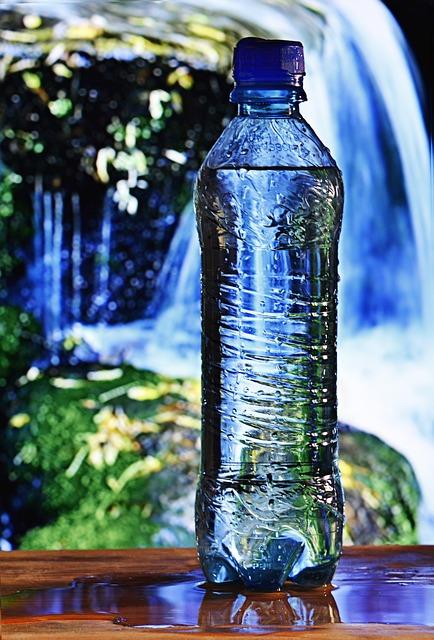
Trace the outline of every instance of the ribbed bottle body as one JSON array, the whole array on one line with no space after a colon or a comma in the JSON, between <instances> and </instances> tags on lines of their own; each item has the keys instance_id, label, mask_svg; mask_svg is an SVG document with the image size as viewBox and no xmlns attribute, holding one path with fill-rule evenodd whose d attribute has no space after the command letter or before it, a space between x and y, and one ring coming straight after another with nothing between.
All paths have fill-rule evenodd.
<instances>
[{"instance_id":1,"label":"ribbed bottle body","mask_svg":"<svg viewBox=\"0 0 434 640\"><path fill-rule=\"evenodd\" d=\"M336 342L337 256L343 197L341 174L327 151L316 138L314 146L301 119L275 119L275 126L267 119L237 118L218 141L201 168L195 189L195 202L202 254L202 462L196 502L196 526L199 554L206 577L213 582L240 580L253 588L277 588L288 578L306 585L323 584L331 579L341 551L343 499L337 460ZM285 128L292 133L284 139L278 132ZM283 152L277 155L272 146L283 145ZM225 136L238 142L231 146ZM299 151L310 151L305 158Z\"/></svg>"}]
</instances>

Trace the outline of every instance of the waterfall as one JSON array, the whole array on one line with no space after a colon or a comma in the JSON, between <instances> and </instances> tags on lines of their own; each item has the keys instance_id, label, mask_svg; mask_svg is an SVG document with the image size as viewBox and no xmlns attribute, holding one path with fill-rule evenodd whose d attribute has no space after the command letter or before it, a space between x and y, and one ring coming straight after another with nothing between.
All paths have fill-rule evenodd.
<instances>
[{"instance_id":1,"label":"waterfall","mask_svg":"<svg viewBox=\"0 0 434 640\"><path fill-rule=\"evenodd\" d=\"M415 262L419 272L414 287L420 286L420 313L424 328L434 336L432 319L434 310L434 253L432 249L434 241L434 221L430 199L430 165L429 144L416 87L419 79L404 37L392 16L381 2L371 0L360 3L351 3L345 0L332 0L339 12L341 30L352 35L355 46L345 49L340 56L340 60L348 62L348 56L355 55L361 58L368 74L370 75L386 111L402 170L402 175L411 221L411 229L415 244ZM412 270L415 264L411 264L407 267Z\"/></svg>"},{"instance_id":2,"label":"waterfall","mask_svg":"<svg viewBox=\"0 0 434 640\"><path fill-rule=\"evenodd\" d=\"M195 218L192 203L189 203L181 215L180 220L170 246L156 283L156 292L150 306L150 316L160 316L166 309L184 306L196 306L200 296L200 256L198 243L195 231ZM180 313L180 318L182 322L182 314Z\"/></svg>"},{"instance_id":3,"label":"waterfall","mask_svg":"<svg viewBox=\"0 0 434 640\"><path fill-rule=\"evenodd\" d=\"M182 213L156 284L156 292L149 309L150 318L129 323L121 326L104 324L88 325L76 323L73 328L73 335L77 341L83 341L83 345L76 350L76 356L83 360L90 359L97 353L101 362L116 364L127 362L139 369L149 369L161 372L171 376L198 376L200 362L199 352L200 336L200 259L199 246L195 229L195 217L191 201Z\"/></svg>"},{"instance_id":4,"label":"waterfall","mask_svg":"<svg viewBox=\"0 0 434 640\"><path fill-rule=\"evenodd\" d=\"M434 358L434 330L432 320L434 308L434 221L430 204L429 144L416 88L417 76L404 38L393 18L381 2L350 3L343 0L332 0L337 13L330 15L330 25L336 35L333 54L339 61L337 74L350 83L353 107L358 113L356 122L347 119L341 109L336 140L329 139L344 174L347 198L341 247L342 301L338 369L339 416L344 421L377 435L403 453L413 465L422 489L423 500L420 537L422 541L432 540L434 529L434 497L432 493L432 460L434 456L434 383L432 374ZM369 323L361 323L357 315L367 313L367 304L359 305L363 296L375 295L378 301ZM376 128L375 118L384 120L384 134ZM395 157L395 167L387 166L387 157ZM381 136L394 140L387 147ZM351 144L352 154L347 153L346 143ZM316 127L322 136L321 121ZM361 73L353 75L358 65ZM314 86L321 86L316 76Z\"/></svg>"},{"instance_id":5,"label":"waterfall","mask_svg":"<svg viewBox=\"0 0 434 640\"><path fill-rule=\"evenodd\" d=\"M52 267L52 293L51 297L52 319L52 337L55 344L59 343L62 337L62 261L63 255L62 251L63 229L63 197L58 191L54 195L54 214L53 233L51 249Z\"/></svg>"},{"instance_id":6,"label":"waterfall","mask_svg":"<svg viewBox=\"0 0 434 640\"><path fill-rule=\"evenodd\" d=\"M421 541L432 540L434 529L434 497L431 466L434 455L434 387L433 372L434 250L433 216L430 206L429 145L416 88L416 73L406 43L395 21L380 0L351 1L347 0L250 0L246 18L246 4L227 0L208 0L207 11L216 26L237 34L302 40L305 46L307 71L306 86L309 101L302 106L302 112L335 157L344 175L346 198L340 253L338 377L339 419L377 435L407 456L416 472L424 494ZM103 363L128 362L140 368L150 368L169 375L199 375L200 332L199 317L199 249L191 204L183 212L157 283L157 290L147 319L120 325L83 325L83 230L78 195L74 205L71 258L73 277L71 325L75 321L73 332ZM44 193L40 180L35 186L34 283L44 291L39 314L43 318L47 335L64 331L67 324L58 314L62 285L58 278L62 239L57 225L61 217L60 199ZM106 198L100 222L100 237L94 273L94 305L102 311L107 302L110 279L110 258L113 251L111 198ZM163 11L173 12L174 41L189 42L180 25L203 10L203 0L185 0L163 8L159 3L125 3L125 11L156 12L155 26L156 32ZM215 65L224 64L216 58L225 45L212 47ZM84 346L76 352L77 357L87 358ZM163 27L160 31L169 42L169 28Z\"/></svg>"},{"instance_id":7,"label":"waterfall","mask_svg":"<svg viewBox=\"0 0 434 640\"><path fill-rule=\"evenodd\" d=\"M79 321L81 316L81 309L82 299L81 290L82 284L81 265L82 261L81 248L81 225L80 202L79 194L72 194L71 202L73 217L73 222L72 249L71 253L72 273L72 317L74 321Z\"/></svg>"},{"instance_id":8,"label":"waterfall","mask_svg":"<svg viewBox=\"0 0 434 640\"><path fill-rule=\"evenodd\" d=\"M432 311L434 307L434 235L429 193L429 147L416 87L415 71L404 39L392 16L379 0L368 0L359 4L343 0L309 1L310 14L303 1L287 5L257 2L250 2L251 29L262 35L301 40L305 43L307 66L306 87L310 102L303 106L303 113L335 156L343 172L346 191L346 200L341 247L340 323L338 393L340 419L379 436L407 456L416 472L424 498L421 522L421 541L432 540L434 528L434 496L432 490L432 460L434 456L434 384L432 375L434 358ZM198 326L185 311L184 304L197 289L197 270L191 266L192 245L185 242L176 248L176 262L169 256L164 268L165 276L153 325L147 325L144 340L153 347L141 350L142 358L131 356L132 362L169 374L175 370L191 374L197 364L200 341ZM228 0L214 0L208 9L242 20L246 8ZM181 324L191 330L190 352L172 350L171 358L167 358L167 345L176 345L176 334ZM185 272L179 264L181 251L192 279L181 277ZM191 218L189 233L196 243L196 231ZM162 321L167 317L178 318L177 325ZM187 234L185 217L181 223L182 235ZM199 8L200 0L189 2Z\"/></svg>"},{"instance_id":9,"label":"waterfall","mask_svg":"<svg viewBox=\"0 0 434 640\"><path fill-rule=\"evenodd\" d=\"M63 305L62 288L63 270L62 263L67 260L67 256L63 252L63 241L64 225L63 214L64 210L63 197L60 192L50 193L43 190L42 176L35 176L34 205L34 230L32 275L33 289L32 299L35 312L42 323L45 336L54 355L62 338L63 314ZM56 360L57 356L55 354L52 361Z\"/></svg>"},{"instance_id":10,"label":"waterfall","mask_svg":"<svg viewBox=\"0 0 434 640\"><path fill-rule=\"evenodd\" d=\"M43 193L43 218L42 222L43 228L43 273L44 293L42 302L43 306L43 324L46 336L49 340L52 335L52 330L53 326L52 319L52 308L51 304L52 298L52 285L53 281L52 274L52 263L53 259L52 250L53 228L52 209L52 198L50 193Z\"/></svg>"},{"instance_id":11,"label":"waterfall","mask_svg":"<svg viewBox=\"0 0 434 640\"><path fill-rule=\"evenodd\" d=\"M196 231L194 207L189 203L181 215L180 221L171 243L157 283L156 294L153 303L155 318L146 324L146 335L145 348L131 358L132 364L139 368L163 369L171 376L191 376L197 375L199 368L200 316L200 254Z\"/></svg>"},{"instance_id":12,"label":"waterfall","mask_svg":"<svg viewBox=\"0 0 434 640\"><path fill-rule=\"evenodd\" d=\"M33 246L34 255L33 258L33 295L36 315L41 318L41 307L44 297L43 293L44 285L44 248L43 235L42 231L43 227L43 185L41 176L35 176L35 187L33 205L33 212L34 216L33 223L34 227Z\"/></svg>"},{"instance_id":13,"label":"waterfall","mask_svg":"<svg viewBox=\"0 0 434 640\"><path fill-rule=\"evenodd\" d=\"M56 364L61 342L70 331L74 323L82 321L83 315L83 297L82 292L85 279L83 271L83 224L79 194L73 193L69 201L63 193L44 191L42 176L36 176L33 204L33 222L34 226L33 259L30 269L30 279L32 283L32 308L41 322L48 346L53 355L52 362ZM89 246L97 245L93 254L93 288L91 312L95 314L106 306L109 296L110 266L113 204L113 192L109 189L104 198L97 242L88 242ZM66 221L65 211L69 215Z\"/></svg>"},{"instance_id":14,"label":"waterfall","mask_svg":"<svg viewBox=\"0 0 434 640\"><path fill-rule=\"evenodd\" d=\"M94 301L97 307L101 307L106 303L109 296L110 254L111 232L112 226L113 196L113 192L109 189L105 195L102 213L101 230L101 237L99 246L95 258L95 290Z\"/></svg>"}]
</instances>

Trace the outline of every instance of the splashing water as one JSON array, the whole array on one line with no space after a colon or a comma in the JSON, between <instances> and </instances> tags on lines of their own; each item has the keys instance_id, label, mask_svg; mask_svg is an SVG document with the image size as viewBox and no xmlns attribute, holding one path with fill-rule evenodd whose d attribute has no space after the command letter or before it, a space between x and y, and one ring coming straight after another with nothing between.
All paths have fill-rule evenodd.
<instances>
[{"instance_id":1,"label":"splashing water","mask_svg":"<svg viewBox=\"0 0 434 640\"><path fill-rule=\"evenodd\" d=\"M84 360L97 353L104 363L119 364L126 361L139 369L152 369L174 377L185 376L197 377L200 369L200 270L200 253L195 228L195 215L191 201L181 215L180 220L156 284L156 293L150 304L149 312L150 318L122 325L87 325L75 323L72 330L75 341L85 343L76 349L76 355Z\"/></svg>"}]
</instances>

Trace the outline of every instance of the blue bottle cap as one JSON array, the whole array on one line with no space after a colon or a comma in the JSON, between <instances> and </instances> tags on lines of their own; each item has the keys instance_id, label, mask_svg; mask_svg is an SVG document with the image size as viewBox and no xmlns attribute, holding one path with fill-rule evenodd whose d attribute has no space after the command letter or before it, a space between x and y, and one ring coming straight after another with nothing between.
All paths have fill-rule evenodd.
<instances>
[{"instance_id":1,"label":"blue bottle cap","mask_svg":"<svg viewBox=\"0 0 434 640\"><path fill-rule=\"evenodd\" d=\"M294 84L294 75L305 75L303 47L302 43L297 41L265 39L253 37L247 37L239 40L234 50L233 63L233 76L236 84L269 84L290 85Z\"/></svg>"}]
</instances>

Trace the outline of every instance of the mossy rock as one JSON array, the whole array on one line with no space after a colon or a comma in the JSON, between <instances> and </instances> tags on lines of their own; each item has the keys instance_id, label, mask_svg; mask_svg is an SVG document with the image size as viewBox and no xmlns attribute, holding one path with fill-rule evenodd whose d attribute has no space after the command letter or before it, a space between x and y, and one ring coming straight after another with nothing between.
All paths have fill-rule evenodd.
<instances>
[{"instance_id":1,"label":"mossy rock","mask_svg":"<svg viewBox=\"0 0 434 640\"><path fill-rule=\"evenodd\" d=\"M417 544L417 514L420 501L420 490L413 469L405 457L376 436L341 425L340 442L340 464L345 494L345 509L346 521L344 541L348 544Z\"/></svg>"},{"instance_id":2,"label":"mossy rock","mask_svg":"<svg viewBox=\"0 0 434 640\"><path fill-rule=\"evenodd\" d=\"M193 501L199 458L198 448L200 428L199 385L197 381L169 379L125 366L123 369L42 374L22 388L7 430L11 464L9 476L22 500L17 516L25 521L27 513L39 514L38 526L24 533L18 543L21 548L105 548L193 544ZM420 497L418 486L412 469L406 458L374 436L342 426L340 442L341 468L346 498L346 516L345 539L347 543L413 543L417 541L417 513ZM35 478L40 489L34 491Z\"/></svg>"},{"instance_id":3,"label":"mossy rock","mask_svg":"<svg viewBox=\"0 0 434 640\"><path fill-rule=\"evenodd\" d=\"M197 447L199 435L199 417L196 412L198 406L190 400L199 396L198 382L169 380L149 372L139 372L129 366L121 369L68 373L52 372L26 384L16 399L6 432L6 445L11 463L8 472L13 491L20 499L13 519L35 523L35 512L42 527L26 532L17 531L21 548L58 548L113 547L149 545L153 534L160 530L168 500L175 502L195 480L197 468ZM177 539L185 541L185 531L179 530Z\"/></svg>"}]
</instances>

